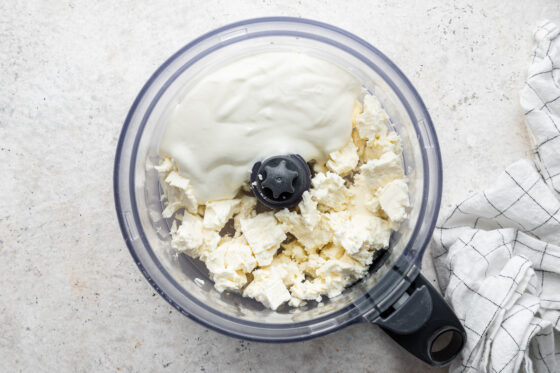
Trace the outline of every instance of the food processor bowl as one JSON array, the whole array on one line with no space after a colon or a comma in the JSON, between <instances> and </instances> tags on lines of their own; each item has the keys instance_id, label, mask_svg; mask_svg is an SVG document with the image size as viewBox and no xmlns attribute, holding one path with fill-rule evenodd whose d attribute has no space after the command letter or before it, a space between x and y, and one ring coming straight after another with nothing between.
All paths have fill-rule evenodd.
<instances>
[{"instance_id":1,"label":"food processor bowl","mask_svg":"<svg viewBox=\"0 0 560 373\"><path fill-rule=\"evenodd\" d=\"M139 269L160 295L183 314L212 329L228 335L249 340L268 342L300 341L332 332L352 323L371 322L378 324L394 339L425 362L434 365L445 365L458 353L465 341L464 330L451 310L432 286L419 274L422 256L429 242L440 206L442 179L441 162L438 143L430 117L419 95L405 76L384 54L360 38L333 26L305 19L280 17L254 19L238 22L205 34L185 46L167 60L152 76L139 93L126 118L118 144L114 172L114 191L117 214L123 236ZM177 254L170 246L169 222L162 217L161 191L158 174L154 168L159 162L158 147L167 122L175 107L189 90L206 74L244 56L270 51L294 51L308 54L331 62L352 74L361 82L364 88L379 99L390 118L391 125L402 139L404 169L408 179L410 204L409 216L392 235L389 249L376 259L367 276L336 297L319 302L311 302L300 308L283 307L276 311L267 309L256 301L231 292L220 293L214 288L204 264L183 254ZM448 344L435 343L436 338L448 337Z\"/></svg>"}]
</instances>

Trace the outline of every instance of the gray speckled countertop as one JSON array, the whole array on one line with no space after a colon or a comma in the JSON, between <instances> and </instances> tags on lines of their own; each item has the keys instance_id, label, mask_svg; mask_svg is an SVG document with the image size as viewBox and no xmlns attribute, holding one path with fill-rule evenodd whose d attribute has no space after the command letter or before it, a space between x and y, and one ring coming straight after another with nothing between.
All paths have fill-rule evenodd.
<instances>
[{"instance_id":1,"label":"gray speckled countertop","mask_svg":"<svg viewBox=\"0 0 560 373\"><path fill-rule=\"evenodd\" d=\"M482 2L473 0L443 1L241 1L38 1L0 1L0 358L3 371L267 371L272 372L311 371L436 372L402 351L374 326L353 326L324 337L298 344L270 345L240 341L217 334L185 318L154 293L133 262L121 236L114 211L112 188L113 159L120 128L135 96L152 72L173 52L200 34L239 19L270 15L286 15L311 18L337 25L366 39L390 56L416 86L430 111L440 139L445 173L443 208L488 184L505 165L530 153L518 99L532 45L531 32L536 22L543 18L560 19L560 4L557 0L512 1L494 0ZM430 256L425 257L424 274L434 280Z\"/></svg>"}]
</instances>

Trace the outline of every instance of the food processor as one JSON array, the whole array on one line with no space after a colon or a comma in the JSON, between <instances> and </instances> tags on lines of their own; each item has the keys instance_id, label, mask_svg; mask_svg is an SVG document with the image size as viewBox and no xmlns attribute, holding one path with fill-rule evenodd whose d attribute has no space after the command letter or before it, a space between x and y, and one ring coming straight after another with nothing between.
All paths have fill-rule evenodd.
<instances>
[{"instance_id":1,"label":"food processor","mask_svg":"<svg viewBox=\"0 0 560 373\"><path fill-rule=\"evenodd\" d=\"M354 323L373 323L378 325L399 344L428 364L439 366L449 363L460 351L465 342L465 332L457 318L441 296L420 273L421 260L430 239L440 206L442 179L441 161L438 143L429 114L417 92L400 70L383 54L364 40L331 25L298 18L275 17L254 19L238 22L205 34L185 46L168 59L151 77L137 96L126 118L118 144L114 169L114 192L117 214L123 236L136 263L148 281L160 295L181 313L213 330L238 338L264 342L295 342L327 334ZM218 293L214 286L203 263L173 250L170 245L170 223L162 215L161 189L158 173L153 167L159 163L158 147L166 125L175 107L189 90L206 74L245 56L270 51L293 51L307 54L329 61L355 76L366 90L377 97L390 117L390 124L401 138L403 150L403 164L409 187L410 206L408 217L391 237L389 248L380 252L371 266L368 275L336 297L294 308L286 306L274 312L256 301L231 292Z\"/></svg>"}]
</instances>

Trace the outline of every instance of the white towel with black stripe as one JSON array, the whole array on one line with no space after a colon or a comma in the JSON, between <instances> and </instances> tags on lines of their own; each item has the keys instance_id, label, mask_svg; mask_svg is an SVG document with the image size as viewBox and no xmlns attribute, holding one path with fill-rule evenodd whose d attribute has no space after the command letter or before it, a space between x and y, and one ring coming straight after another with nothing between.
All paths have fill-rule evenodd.
<instances>
[{"instance_id":1,"label":"white towel with black stripe","mask_svg":"<svg viewBox=\"0 0 560 373\"><path fill-rule=\"evenodd\" d=\"M440 218L433 237L433 253L439 284L447 300L452 306L466 329L467 343L460 356L451 364L450 372L542 372L551 373L560 372L560 128L560 30L553 22L547 21L539 25L535 33L536 47L529 67L527 80L521 92L521 101L529 131L533 136L535 161L521 160L508 167L491 187L472 196L458 205L448 214Z\"/></svg>"}]
</instances>

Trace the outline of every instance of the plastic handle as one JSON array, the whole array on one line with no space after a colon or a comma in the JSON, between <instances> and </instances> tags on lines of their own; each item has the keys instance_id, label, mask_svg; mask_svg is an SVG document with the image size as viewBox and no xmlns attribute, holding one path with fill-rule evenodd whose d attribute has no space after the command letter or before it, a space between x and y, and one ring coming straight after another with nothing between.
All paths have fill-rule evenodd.
<instances>
[{"instance_id":1,"label":"plastic handle","mask_svg":"<svg viewBox=\"0 0 560 373\"><path fill-rule=\"evenodd\" d=\"M429 283L422 275L418 274L405 293L390 307L372 322L380 326L387 334L408 351L425 362L433 366L443 366L451 362L460 352L466 341L466 334L456 315L443 298Z\"/></svg>"}]
</instances>

